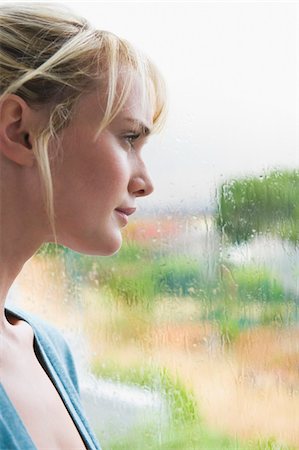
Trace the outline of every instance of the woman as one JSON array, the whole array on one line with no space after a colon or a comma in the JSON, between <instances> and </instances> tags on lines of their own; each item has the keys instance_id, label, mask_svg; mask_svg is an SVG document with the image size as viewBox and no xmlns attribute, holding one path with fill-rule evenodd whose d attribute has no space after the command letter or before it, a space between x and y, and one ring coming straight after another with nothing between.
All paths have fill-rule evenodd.
<instances>
[{"instance_id":1,"label":"woman","mask_svg":"<svg viewBox=\"0 0 299 450\"><path fill-rule=\"evenodd\" d=\"M139 53L127 42L110 33L93 29L84 19L73 16L69 10L37 4L2 5L0 15L0 72L1 76L0 119L0 227L1 288L0 351L0 449L94 449L99 447L87 423L81 408L75 370L70 352L62 337L49 326L23 312L5 308L5 300L8 290L24 264L44 242L54 242L67 246L76 251L97 255L111 255L121 247L121 231L136 208L136 198L151 194L153 187L142 159L141 151L150 133L161 126L165 110L163 83L159 74L151 62Z\"/></svg>"}]
</instances>

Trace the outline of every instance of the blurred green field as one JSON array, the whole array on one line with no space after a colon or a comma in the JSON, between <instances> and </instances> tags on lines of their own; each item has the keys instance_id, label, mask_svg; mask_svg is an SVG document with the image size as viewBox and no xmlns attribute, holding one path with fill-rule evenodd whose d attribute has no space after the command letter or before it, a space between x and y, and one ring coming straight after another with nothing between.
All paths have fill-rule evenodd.
<instances>
[{"instance_id":1,"label":"blurred green field","mask_svg":"<svg viewBox=\"0 0 299 450\"><path fill-rule=\"evenodd\" d=\"M262 338L262 330L275 329L279 332L290 329L298 324L299 310L297 300L265 267L219 263L213 277L205 278L205 265L186 255L163 255L155 247L134 241L127 241L119 253L111 258L98 258L83 256L61 248L57 250L64 265L67 276L66 281L71 286L75 283L92 292L92 306L86 320L87 326L86 331L92 341L101 342L107 340L107 355L100 357L96 353L91 369L97 377L157 390L165 395L172 411L172 422L161 438L149 427L140 427L125 437L107 442L106 450L173 449L187 450L191 449L288 450L295 448L283 443L275 437L247 438L231 437L229 433L219 432L206 422L201 413L201 403L195 398L190 384L167 369L163 362L160 366L147 365L145 361L152 354L146 348L151 346L150 332L157 335L160 326L165 326L177 336L176 326L187 327L184 332L185 352L193 351L187 342L190 325L200 330L203 324L210 324L222 353L230 355L238 349L247 331L256 330ZM145 359L136 366L136 359L130 364L129 353L133 353L136 346L137 356L141 348ZM174 351L164 336L164 347L170 352ZM109 318L104 322L103 302ZM56 257L54 251L47 252L49 258ZM99 437L105 450L105 438ZM128 356L124 365L121 354ZM168 307L160 309L167 299ZM192 312L187 308L194 304ZM115 354L115 347L120 352Z\"/></svg>"}]
</instances>

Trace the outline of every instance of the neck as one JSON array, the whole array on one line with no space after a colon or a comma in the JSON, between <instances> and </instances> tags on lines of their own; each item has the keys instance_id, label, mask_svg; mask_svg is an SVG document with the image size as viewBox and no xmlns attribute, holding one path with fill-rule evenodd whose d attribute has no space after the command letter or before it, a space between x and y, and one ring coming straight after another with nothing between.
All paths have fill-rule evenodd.
<instances>
[{"instance_id":1,"label":"neck","mask_svg":"<svg viewBox=\"0 0 299 450\"><path fill-rule=\"evenodd\" d=\"M5 307L7 295L10 288L27 260L30 259L39 247L41 242L26 241L26 235L23 240L17 239L8 239L6 233L0 234L6 236L5 243L1 242L0 271L0 333L6 330L9 324L5 315Z\"/></svg>"},{"instance_id":2,"label":"neck","mask_svg":"<svg viewBox=\"0 0 299 450\"><path fill-rule=\"evenodd\" d=\"M8 329L9 324L4 314L5 302L8 291L27 260L31 258L32 256L46 239L47 234L45 231L48 227L48 223L45 217L44 209L41 202L38 198L38 194L41 190L38 181L32 188L32 180L28 180L21 170L17 169L13 172L11 168L7 166L0 166L2 176L0 180L0 333ZM37 193L35 198L32 192Z\"/></svg>"}]
</instances>

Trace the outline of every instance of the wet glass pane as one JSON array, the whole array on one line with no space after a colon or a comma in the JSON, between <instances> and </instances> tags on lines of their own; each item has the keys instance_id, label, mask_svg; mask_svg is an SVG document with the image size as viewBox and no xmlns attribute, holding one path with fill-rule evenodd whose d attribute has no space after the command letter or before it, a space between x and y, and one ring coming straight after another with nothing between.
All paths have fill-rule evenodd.
<instances>
[{"instance_id":1,"label":"wet glass pane","mask_svg":"<svg viewBox=\"0 0 299 450\"><path fill-rule=\"evenodd\" d=\"M169 116L164 131L149 141L143 155L156 187L151 198L140 199L138 211L125 230L123 248L113 257L83 256L68 249L47 245L29 261L11 291L11 300L49 320L63 332L75 354L83 400L87 413L104 449L239 449L299 449L299 249L298 54L298 4L294 2L183 2L100 2L69 2L70 6L100 28L111 30L133 42L152 57L165 76L169 98Z\"/></svg>"}]
</instances>

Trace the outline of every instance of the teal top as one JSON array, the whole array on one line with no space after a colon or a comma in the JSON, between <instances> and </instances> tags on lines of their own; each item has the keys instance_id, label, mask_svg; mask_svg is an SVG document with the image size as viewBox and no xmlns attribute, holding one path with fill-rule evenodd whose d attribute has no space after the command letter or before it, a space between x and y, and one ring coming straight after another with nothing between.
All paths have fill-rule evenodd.
<instances>
[{"instance_id":1,"label":"teal top","mask_svg":"<svg viewBox=\"0 0 299 450\"><path fill-rule=\"evenodd\" d=\"M36 354L42 366L56 388L64 403L80 434L85 445L88 450L100 450L100 446L91 430L83 412L80 400L78 381L73 359L69 348L64 339L57 330L36 317L15 309L9 308L9 313L20 319L29 323L33 330L34 334L34 346ZM0 382L0 450L37 450L25 427L21 419L6 393Z\"/></svg>"}]
</instances>

